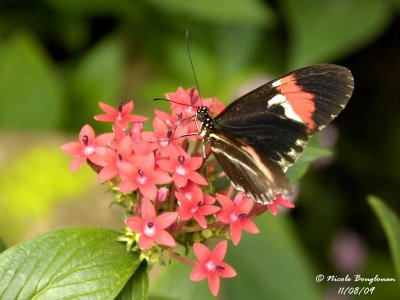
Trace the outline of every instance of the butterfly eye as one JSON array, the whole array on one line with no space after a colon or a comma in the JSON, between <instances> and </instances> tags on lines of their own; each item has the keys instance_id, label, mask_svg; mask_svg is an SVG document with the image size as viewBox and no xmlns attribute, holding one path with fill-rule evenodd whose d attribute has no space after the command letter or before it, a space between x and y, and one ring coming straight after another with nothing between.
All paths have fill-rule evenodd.
<instances>
[{"instance_id":1,"label":"butterfly eye","mask_svg":"<svg viewBox=\"0 0 400 300\"><path fill-rule=\"evenodd\" d=\"M200 110L197 112L197 116L198 120L203 121L204 121L205 117L204 111Z\"/></svg>"}]
</instances>

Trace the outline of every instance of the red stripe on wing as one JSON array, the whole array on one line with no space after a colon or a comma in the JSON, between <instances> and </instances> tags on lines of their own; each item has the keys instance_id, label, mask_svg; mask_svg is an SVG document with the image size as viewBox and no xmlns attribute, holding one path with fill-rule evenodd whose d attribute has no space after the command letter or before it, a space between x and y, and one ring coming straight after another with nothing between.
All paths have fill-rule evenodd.
<instances>
[{"instance_id":1,"label":"red stripe on wing","mask_svg":"<svg viewBox=\"0 0 400 300\"><path fill-rule=\"evenodd\" d=\"M299 117L308 128L309 133L316 128L316 124L312 117L316 109L314 98L314 94L305 92L303 91L301 86L298 85L296 80L293 74L280 79L280 85L276 86L276 88L280 93L286 97L286 101L289 103L293 110Z\"/></svg>"}]
</instances>

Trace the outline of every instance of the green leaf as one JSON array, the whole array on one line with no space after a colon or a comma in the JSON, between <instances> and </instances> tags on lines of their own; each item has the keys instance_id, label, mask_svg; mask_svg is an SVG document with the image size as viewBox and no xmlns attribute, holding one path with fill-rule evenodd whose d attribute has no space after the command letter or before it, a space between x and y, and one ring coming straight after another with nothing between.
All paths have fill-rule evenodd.
<instances>
[{"instance_id":1,"label":"green leaf","mask_svg":"<svg viewBox=\"0 0 400 300\"><path fill-rule=\"evenodd\" d=\"M400 220L398 216L380 199L374 196L368 196L367 200L369 204L372 208L377 216L384 230L388 240L395 267L397 274L398 279L400 280Z\"/></svg>"},{"instance_id":2,"label":"green leaf","mask_svg":"<svg viewBox=\"0 0 400 300\"><path fill-rule=\"evenodd\" d=\"M289 69L295 68L315 63L327 62L341 58L358 48L368 43L379 35L386 27L389 23L390 19L390 10L386 1L366 0L328 0L324 1L316 0L280 0L281 9L285 16L289 34L291 45L289 49Z\"/></svg>"},{"instance_id":3,"label":"green leaf","mask_svg":"<svg viewBox=\"0 0 400 300\"><path fill-rule=\"evenodd\" d=\"M0 256L0 299L112 299L117 296L127 281L140 264L138 257L126 251L125 245L116 241L119 233L108 229L83 228L79 229L66 229L49 233L19 244L4 251Z\"/></svg>"},{"instance_id":4,"label":"green leaf","mask_svg":"<svg viewBox=\"0 0 400 300\"><path fill-rule=\"evenodd\" d=\"M286 174L289 179L291 183L298 181L306 172L310 164L317 159L323 157L327 157L332 155L332 152L329 150L312 146L307 146L304 151L301 155L296 163L287 170Z\"/></svg>"},{"instance_id":5,"label":"green leaf","mask_svg":"<svg viewBox=\"0 0 400 300\"><path fill-rule=\"evenodd\" d=\"M314 279L316 274L312 269L305 254L303 249L299 246L299 241L295 238L296 234L294 228L288 221L288 219L282 216L277 217L269 214L259 217L257 224L261 232L256 235L244 234L240 243L237 247L230 247L228 250L228 261L238 273L237 277L223 280L225 296L226 299L278 299L283 300L288 299L321 299L322 295L318 285L316 285Z\"/></svg>"},{"instance_id":6,"label":"green leaf","mask_svg":"<svg viewBox=\"0 0 400 300\"><path fill-rule=\"evenodd\" d=\"M63 98L61 81L46 53L37 40L33 37L27 34L19 32L15 34L8 41L1 41L2 45L1 51L0 62L0 127L10 128L31 129L48 129L53 128L60 124L62 118L63 108Z\"/></svg>"},{"instance_id":7,"label":"green leaf","mask_svg":"<svg viewBox=\"0 0 400 300\"><path fill-rule=\"evenodd\" d=\"M148 292L149 285L148 268L147 262L143 261L140 266L135 272L125 286L121 292L115 300L146 300Z\"/></svg>"},{"instance_id":8,"label":"green leaf","mask_svg":"<svg viewBox=\"0 0 400 300\"><path fill-rule=\"evenodd\" d=\"M0 238L0 253L6 250L7 248L7 247L4 241Z\"/></svg>"},{"instance_id":9,"label":"green leaf","mask_svg":"<svg viewBox=\"0 0 400 300\"><path fill-rule=\"evenodd\" d=\"M167 12L175 16L182 16L189 20L193 18L206 22L223 23L230 23L243 24L243 23L259 25L269 25L273 20L273 13L266 3L256 0L220 0L218 1L212 0L192 1L182 0L151 0L150 3L157 8L164 12Z\"/></svg>"}]
</instances>

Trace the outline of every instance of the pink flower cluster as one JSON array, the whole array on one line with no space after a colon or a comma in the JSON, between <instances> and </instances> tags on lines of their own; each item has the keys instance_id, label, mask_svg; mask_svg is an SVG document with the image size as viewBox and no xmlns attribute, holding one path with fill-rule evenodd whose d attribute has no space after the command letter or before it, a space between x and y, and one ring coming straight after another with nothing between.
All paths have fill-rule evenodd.
<instances>
[{"instance_id":1,"label":"pink flower cluster","mask_svg":"<svg viewBox=\"0 0 400 300\"><path fill-rule=\"evenodd\" d=\"M81 129L78 142L71 142L60 146L63 152L73 155L70 171L75 171L86 161L98 174L99 181L110 183L116 192L119 203L126 207L128 214L126 222L131 240L129 244L132 251L140 251L148 259L165 255L196 266L189 277L194 281L208 279L210 289L213 295L217 295L220 285L219 277L234 277L236 273L231 266L222 262L227 249L227 241L221 241L212 252L203 244L210 236L231 239L234 245L238 245L242 236L242 230L255 235L259 230L252 220L268 209L274 214L278 213L278 205L289 208L295 206L278 194L275 202L267 205L255 204L253 199L246 197L241 191L234 196L234 190L232 186L210 193L215 187L215 182L224 175L217 171L215 159L210 158L206 166L203 157L202 142L195 119L198 106L207 106L212 114L217 114L223 110L223 105L216 99L200 99L197 90L179 88L176 92L166 94L172 109L171 114L156 109L153 121L153 131L144 131L145 117L131 114L134 107L133 101L121 105L116 109L104 103L98 103L105 114L96 115L94 120L113 123L113 132L96 136L94 131L90 125L86 125ZM187 248L192 246L198 261L190 260L173 251L177 243Z\"/></svg>"}]
</instances>

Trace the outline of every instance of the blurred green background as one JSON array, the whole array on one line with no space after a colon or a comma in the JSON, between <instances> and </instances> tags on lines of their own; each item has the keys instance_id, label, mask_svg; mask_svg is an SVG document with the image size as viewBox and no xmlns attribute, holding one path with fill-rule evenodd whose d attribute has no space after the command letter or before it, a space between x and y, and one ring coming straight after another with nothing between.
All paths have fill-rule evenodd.
<instances>
[{"instance_id":1,"label":"blurred green background","mask_svg":"<svg viewBox=\"0 0 400 300\"><path fill-rule=\"evenodd\" d=\"M113 198L97 181L95 174L86 166L73 175L68 172L70 159L59 151L60 144L76 139L80 128L88 122L99 132L110 131L109 124L96 124L92 116L100 112L96 102L103 101L116 105L121 101L135 99L135 113L151 116L155 107L166 109L168 104L151 101L182 86L186 88L195 85L185 46L185 24L190 23L190 47L196 72L203 97L217 97L226 104L241 94L274 77L299 67L326 62L342 64L352 70L355 80L355 92L345 111L317 139L320 144L334 149L333 159L319 160L301 181L295 208L289 214L262 218L258 224L262 232L256 236L246 235L239 247L230 247L229 261L240 273L235 279L225 280L220 299L343 299L336 294L340 283L315 283L316 274L343 276L347 274L361 274L365 277L396 277L385 234L365 197L370 194L379 195L395 212L400 213L400 121L400 0L280 0L272 1L250 0L204 0L200 1L170 0L129 1L125 0L1 0L0 5L0 235L8 246L39 234L63 227L80 226L122 227L121 209L107 207ZM206 299L210 297L205 283L193 284L188 279L190 269L175 263L170 269L154 269L150 285L153 299ZM400 292L398 283L375 283L376 289L369 298L398 299Z\"/></svg>"}]
</instances>

